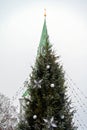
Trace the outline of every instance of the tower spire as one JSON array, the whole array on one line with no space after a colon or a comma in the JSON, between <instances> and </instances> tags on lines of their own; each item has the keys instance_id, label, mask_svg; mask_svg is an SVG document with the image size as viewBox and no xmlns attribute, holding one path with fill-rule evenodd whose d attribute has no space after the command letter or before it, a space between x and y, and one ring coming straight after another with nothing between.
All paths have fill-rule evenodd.
<instances>
[{"instance_id":1,"label":"tower spire","mask_svg":"<svg viewBox=\"0 0 87 130\"><path fill-rule=\"evenodd\" d=\"M46 23L46 9L44 9L44 17L45 17L42 31L39 45L38 50L38 55L41 53L43 53L44 47L45 47L47 43L47 39L48 35Z\"/></svg>"},{"instance_id":2,"label":"tower spire","mask_svg":"<svg viewBox=\"0 0 87 130\"><path fill-rule=\"evenodd\" d=\"M44 9L44 17L46 17L46 9Z\"/></svg>"}]
</instances>

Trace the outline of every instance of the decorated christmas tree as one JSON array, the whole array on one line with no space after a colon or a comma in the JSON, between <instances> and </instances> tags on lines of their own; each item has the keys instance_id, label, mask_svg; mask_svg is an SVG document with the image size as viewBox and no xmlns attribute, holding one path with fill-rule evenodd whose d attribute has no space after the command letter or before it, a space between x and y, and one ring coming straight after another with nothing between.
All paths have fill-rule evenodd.
<instances>
[{"instance_id":1,"label":"decorated christmas tree","mask_svg":"<svg viewBox=\"0 0 87 130\"><path fill-rule=\"evenodd\" d=\"M52 46L49 41L49 38L47 30L46 21L46 13L43 15L45 16L43 28L39 46L38 48L36 60L34 67L32 67L32 72L30 76L30 80L28 81L26 85L27 89L27 98L25 95L24 100L25 100L24 111L24 116L23 120L21 120L19 124L18 129L27 130L74 130L77 128L74 126L73 119L74 111L73 111L71 106L71 102L68 97L67 92L67 86L65 85L65 81L64 72L62 67L59 62L59 57L55 55L54 51L52 50Z\"/></svg>"}]
</instances>

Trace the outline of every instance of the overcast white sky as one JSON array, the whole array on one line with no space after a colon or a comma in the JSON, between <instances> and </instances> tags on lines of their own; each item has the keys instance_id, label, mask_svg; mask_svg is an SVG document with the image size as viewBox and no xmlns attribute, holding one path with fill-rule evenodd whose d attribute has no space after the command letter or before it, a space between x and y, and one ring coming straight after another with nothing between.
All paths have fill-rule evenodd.
<instances>
[{"instance_id":1,"label":"overcast white sky","mask_svg":"<svg viewBox=\"0 0 87 130\"><path fill-rule=\"evenodd\" d=\"M60 59L63 64L65 70L77 85L86 95L87 91L87 39L87 0L37 0L39 1L31 0L0 0L0 91L10 97L14 96L16 92L19 88L23 86L23 83L31 72L31 67L34 63L37 51L37 48L39 44L42 28L44 19L43 15L45 7L47 10L47 25L50 41L53 45L53 47L56 51L57 55L59 55L62 57Z\"/></svg>"},{"instance_id":2,"label":"overcast white sky","mask_svg":"<svg viewBox=\"0 0 87 130\"><path fill-rule=\"evenodd\" d=\"M31 0L12 0L14 1L8 0L2 0L4 1L0 1L0 91L7 94L9 97L13 96L18 89L23 83L28 76L30 72L30 69L34 62L41 34L43 23L44 18L43 16L44 8L48 9L47 10L47 23L48 31L51 43L52 43L55 50L58 55L61 55L61 60L64 65L64 70L66 70L72 78L82 90L87 92L86 86L87 86L86 78L87 76L86 70L87 62L86 56L87 58L87 4L86 0L75 0L68 1L70 0L65 0L61 2L60 0L46 1L41 1L35 2Z\"/></svg>"}]
</instances>

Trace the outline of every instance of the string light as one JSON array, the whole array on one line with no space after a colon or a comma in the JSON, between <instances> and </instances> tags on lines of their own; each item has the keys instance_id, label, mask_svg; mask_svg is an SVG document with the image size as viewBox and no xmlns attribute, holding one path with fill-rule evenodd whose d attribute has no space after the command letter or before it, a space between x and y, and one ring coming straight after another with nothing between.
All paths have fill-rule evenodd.
<instances>
[{"instance_id":1,"label":"string light","mask_svg":"<svg viewBox=\"0 0 87 130\"><path fill-rule=\"evenodd\" d=\"M74 88L74 90L70 83L70 85L68 85L69 89L71 90L71 95L73 95L75 97L75 100L79 105L81 107L81 109L84 112L84 114L87 114L86 112L86 110L84 110L85 107L84 107L84 104L81 102L80 98L78 98L78 95ZM78 112L76 113L79 116L77 117L78 119L75 120L79 123L79 125L81 127L81 129L86 130L84 129L85 128L87 129L87 127L84 122L79 115ZM79 107L77 106L77 107ZM71 86L71 87L70 86ZM73 99L73 98L72 98ZM79 99L79 100L78 100ZM81 103L82 103L82 104ZM76 117L76 116L75 116ZM79 121L80 120L80 121ZM81 123L80 123L81 122Z\"/></svg>"},{"instance_id":2,"label":"string light","mask_svg":"<svg viewBox=\"0 0 87 130\"><path fill-rule=\"evenodd\" d=\"M79 114L77 112L77 116L75 115L74 114L75 119L81 127L86 128L87 130L87 127L84 122L81 118ZM81 121L78 120L79 118L80 120ZM78 119L77 120L77 118L78 118Z\"/></svg>"},{"instance_id":3,"label":"string light","mask_svg":"<svg viewBox=\"0 0 87 130\"><path fill-rule=\"evenodd\" d=\"M81 130L86 130L84 129L85 125L84 127L77 118L78 117L74 116L76 121L77 121L78 125L78 128L80 125Z\"/></svg>"},{"instance_id":4,"label":"string light","mask_svg":"<svg viewBox=\"0 0 87 130\"><path fill-rule=\"evenodd\" d=\"M75 98L76 100L75 101L77 101L78 104L79 104L79 106L82 108L82 110L84 113L87 114L87 112L86 112L87 108L86 105L84 105L84 103L82 102L81 98L80 99L78 95L74 88L72 87L71 83L70 86L68 85L69 88L70 88L71 92ZM70 86L71 86L71 87ZM72 88L71 87L72 87ZM86 109L86 110L85 109Z\"/></svg>"},{"instance_id":5,"label":"string light","mask_svg":"<svg viewBox=\"0 0 87 130\"><path fill-rule=\"evenodd\" d=\"M87 99L87 97L84 95L84 93L77 87L77 85L75 84L68 74L66 74L68 78L67 80L68 80L69 84L70 84L69 89L70 89L72 94L72 93L76 100L75 100L78 103L80 108L82 109L83 112L86 114L87 114L85 109L87 109L86 103L83 102L80 96L79 96L79 94L76 92L76 89L80 92L81 95L83 96L84 98ZM82 119L80 119L79 114L77 113L78 116L78 120L77 117L75 116L76 121L77 121L78 125L81 127L82 130L86 130L84 128L87 128L87 127ZM19 96L20 93L24 91L24 87L20 87L19 89L16 93L12 98L13 103L17 98ZM75 86L75 88L73 86ZM71 88L71 87L73 87ZM77 88L75 89L75 88ZM71 86L71 87L70 86ZM72 89L72 90L71 89ZM80 120L80 121L79 121ZM81 122L81 123L80 123Z\"/></svg>"},{"instance_id":6,"label":"string light","mask_svg":"<svg viewBox=\"0 0 87 130\"><path fill-rule=\"evenodd\" d=\"M83 92L76 84L70 76L66 73L66 75L71 82L77 89L78 91L79 89L79 91L87 101L87 98Z\"/></svg>"}]
</instances>

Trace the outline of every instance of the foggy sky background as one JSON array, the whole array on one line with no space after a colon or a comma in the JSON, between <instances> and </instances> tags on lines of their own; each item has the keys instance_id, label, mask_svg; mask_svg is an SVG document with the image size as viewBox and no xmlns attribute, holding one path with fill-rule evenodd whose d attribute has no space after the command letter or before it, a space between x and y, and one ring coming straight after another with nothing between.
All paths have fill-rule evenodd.
<instances>
[{"instance_id":1,"label":"foggy sky background","mask_svg":"<svg viewBox=\"0 0 87 130\"><path fill-rule=\"evenodd\" d=\"M28 0L22 1L24 0L18 0L13 1L9 0L2 0L4 1L0 1L0 91L5 92L8 96L12 97L15 92L23 83L29 74L30 73L30 69L34 62L36 55L37 51L37 47L38 47L42 29L44 19L43 15L44 9L45 7L47 10L47 25L50 41L53 45L54 50L56 50L57 55L61 55L61 60L64 66L64 70L66 70L72 78L83 91L85 92L87 83L86 82L86 78L87 74L86 71L87 59L86 61L87 53L87 4L86 0L66 1L60 1L55 0L51 2L49 0L47 1L40 1L36 2ZM9 88L10 90L12 92L9 92Z\"/></svg>"}]
</instances>

